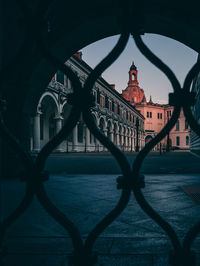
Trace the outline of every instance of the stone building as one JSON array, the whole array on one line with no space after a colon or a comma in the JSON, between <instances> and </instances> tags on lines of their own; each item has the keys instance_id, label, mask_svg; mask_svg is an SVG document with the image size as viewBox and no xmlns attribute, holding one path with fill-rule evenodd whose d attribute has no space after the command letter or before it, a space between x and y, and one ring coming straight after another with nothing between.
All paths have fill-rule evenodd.
<instances>
[{"instance_id":1,"label":"stone building","mask_svg":"<svg viewBox=\"0 0 200 266\"><path fill-rule=\"evenodd\" d=\"M198 124L200 124L200 73L198 73L198 74L195 78L193 82L192 91L195 92L196 96L196 99L195 104L196 105L192 106L192 109L194 117ZM199 152L200 150L200 138L195 132L191 130L190 134L191 142L191 150ZM198 55L198 59L196 60L200 60L200 55Z\"/></svg>"},{"instance_id":2,"label":"stone building","mask_svg":"<svg viewBox=\"0 0 200 266\"><path fill-rule=\"evenodd\" d=\"M114 85L110 85L101 77L99 77L93 89L93 94L95 97L96 106L93 108L92 113L98 127L118 146L125 151L135 151L137 144L140 150L144 145L144 116L138 111L117 92ZM61 129L65 119L68 117L71 107L68 102L67 95L73 91L73 89L70 81L62 72L58 71L51 81L46 90L41 97L38 104L36 113L32 120L31 151L37 152ZM56 152L77 152L82 151L86 152L93 151L104 151L105 149L98 140L96 140L85 125L83 121L79 121L70 136L58 146ZM82 60L82 53L75 53L66 63L77 75L82 83L83 84L92 70L92 69L87 63ZM138 128L135 124L139 124Z\"/></svg>"},{"instance_id":3,"label":"stone building","mask_svg":"<svg viewBox=\"0 0 200 266\"><path fill-rule=\"evenodd\" d=\"M171 116L173 111L173 107L169 105L165 104L153 103L151 96L149 101L147 103L145 95L144 90L139 87L138 76L138 72L137 68L133 62L130 68L129 73L129 78L128 85L126 89L122 91L122 96L142 114L145 118L144 126L145 136L145 144L149 141L161 131L161 130L166 124L168 120ZM177 149L190 149L190 138L189 134L190 130L187 122L185 118L182 109L180 115L180 116L176 124L169 134L169 144L172 148ZM167 145L167 137L161 141L161 146L165 149ZM155 149L159 149L160 145L159 143Z\"/></svg>"}]
</instances>

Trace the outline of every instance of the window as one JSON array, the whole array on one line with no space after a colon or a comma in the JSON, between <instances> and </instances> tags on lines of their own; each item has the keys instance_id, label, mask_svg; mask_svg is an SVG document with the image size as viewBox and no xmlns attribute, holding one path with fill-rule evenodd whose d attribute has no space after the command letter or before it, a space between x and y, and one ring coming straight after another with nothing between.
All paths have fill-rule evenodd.
<instances>
[{"instance_id":1,"label":"window","mask_svg":"<svg viewBox=\"0 0 200 266\"><path fill-rule=\"evenodd\" d=\"M147 118L149 118L149 112L147 112Z\"/></svg>"},{"instance_id":2,"label":"window","mask_svg":"<svg viewBox=\"0 0 200 266\"><path fill-rule=\"evenodd\" d=\"M186 119L185 121L185 130L189 129L188 128L188 123ZM186 143L186 145L187 145L187 144Z\"/></svg>"},{"instance_id":3,"label":"window","mask_svg":"<svg viewBox=\"0 0 200 266\"><path fill-rule=\"evenodd\" d=\"M109 102L107 94L105 97L105 107L109 109Z\"/></svg>"},{"instance_id":4,"label":"window","mask_svg":"<svg viewBox=\"0 0 200 266\"><path fill-rule=\"evenodd\" d=\"M176 123L176 130L179 131L179 119Z\"/></svg>"},{"instance_id":5,"label":"window","mask_svg":"<svg viewBox=\"0 0 200 266\"><path fill-rule=\"evenodd\" d=\"M126 113L126 119L129 120L129 114L127 110Z\"/></svg>"},{"instance_id":6,"label":"window","mask_svg":"<svg viewBox=\"0 0 200 266\"><path fill-rule=\"evenodd\" d=\"M103 95L100 95L100 104L103 108L105 105L105 99Z\"/></svg>"},{"instance_id":7,"label":"window","mask_svg":"<svg viewBox=\"0 0 200 266\"><path fill-rule=\"evenodd\" d=\"M117 114L120 115L120 107L121 106L117 105Z\"/></svg>"},{"instance_id":8,"label":"window","mask_svg":"<svg viewBox=\"0 0 200 266\"><path fill-rule=\"evenodd\" d=\"M115 105L113 100L112 103L112 110L114 113L114 105Z\"/></svg>"},{"instance_id":9,"label":"window","mask_svg":"<svg viewBox=\"0 0 200 266\"><path fill-rule=\"evenodd\" d=\"M114 112L117 113L118 113L118 107L116 103L114 106Z\"/></svg>"},{"instance_id":10,"label":"window","mask_svg":"<svg viewBox=\"0 0 200 266\"><path fill-rule=\"evenodd\" d=\"M157 114L157 118L159 119L160 118L160 114L158 112Z\"/></svg>"},{"instance_id":11,"label":"window","mask_svg":"<svg viewBox=\"0 0 200 266\"><path fill-rule=\"evenodd\" d=\"M180 146L180 137L178 135L176 138L176 146Z\"/></svg>"},{"instance_id":12,"label":"window","mask_svg":"<svg viewBox=\"0 0 200 266\"><path fill-rule=\"evenodd\" d=\"M150 118L152 118L152 112L150 112Z\"/></svg>"},{"instance_id":13,"label":"window","mask_svg":"<svg viewBox=\"0 0 200 266\"><path fill-rule=\"evenodd\" d=\"M64 74L60 71L58 70L56 74L56 78L57 82L58 82L64 85Z\"/></svg>"},{"instance_id":14,"label":"window","mask_svg":"<svg viewBox=\"0 0 200 266\"><path fill-rule=\"evenodd\" d=\"M162 113L160 113L160 119L162 119Z\"/></svg>"},{"instance_id":15,"label":"window","mask_svg":"<svg viewBox=\"0 0 200 266\"><path fill-rule=\"evenodd\" d=\"M186 136L186 145L189 145L189 136Z\"/></svg>"},{"instance_id":16,"label":"window","mask_svg":"<svg viewBox=\"0 0 200 266\"><path fill-rule=\"evenodd\" d=\"M100 93L98 89L97 94L97 103L100 104Z\"/></svg>"}]
</instances>

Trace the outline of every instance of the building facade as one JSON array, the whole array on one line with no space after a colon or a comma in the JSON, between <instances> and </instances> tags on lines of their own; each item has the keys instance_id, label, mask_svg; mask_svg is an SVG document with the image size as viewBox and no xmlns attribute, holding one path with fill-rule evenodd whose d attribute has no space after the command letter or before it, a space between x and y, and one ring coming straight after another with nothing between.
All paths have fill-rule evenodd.
<instances>
[{"instance_id":1,"label":"building facade","mask_svg":"<svg viewBox=\"0 0 200 266\"><path fill-rule=\"evenodd\" d=\"M133 62L130 68L129 73L129 78L128 85L126 89L122 91L122 96L128 101L145 117L144 127L145 135L145 143L149 142L153 137L157 135L166 124L171 117L173 111L173 107L169 105L165 104L153 103L151 96L149 101L147 103L145 95L144 90L139 87L138 76L138 71L136 67ZM155 149L161 149L159 148L167 149L167 143L169 143L169 146L174 149L190 149L190 130L187 122L185 118L182 109L180 115L180 116L175 126L170 132L169 136L168 136L159 143Z\"/></svg>"},{"instance_id":2,"label":"building facade","mask_svg":"<svg viewBox=\"0 0 200 266\"><path fill-rule=\"evenodd\" d=\"M192 91L196 94L196 100L194 106L192 106L192 109L193 115L198 124L200 124L200 73L198 73L198 74L193 81ZM199 152L200 150L200 138L195 132L191 130L190 134L191 142L191 150ZM200 59L200 55L198 55L198 62Z\"/></svg>"},{"instance_id":3,"label":"building facade","mask_svg":"<svg viewBox=\"0 0 200 266\"><path fill-rule=\"evenodd\" d=\"M138 111L117 92L114 85L110 85L100 76L93 87L93 93L96 105L92 108L92 113L95 121L100 130L112 140L118 147L124 151L134 151L137 145L141 149L144 145L144 116ZM72 106L68 103L67 96L68 94L73 92L73 88L70 81L62 72L58 71L50 83L41 97L38 104L36 114L32 119L31 150L34 152L38 152L54 135L60 131L64 122L69 115ZM94 151L98 152L107 150L92 134L81 119L75 127L72 133L57 148L56 152L90 152ZM83 85L92 70L92 68L82 60L82 53L75 53L66 63L78 76Z\"/></svg>"}]
</instances>

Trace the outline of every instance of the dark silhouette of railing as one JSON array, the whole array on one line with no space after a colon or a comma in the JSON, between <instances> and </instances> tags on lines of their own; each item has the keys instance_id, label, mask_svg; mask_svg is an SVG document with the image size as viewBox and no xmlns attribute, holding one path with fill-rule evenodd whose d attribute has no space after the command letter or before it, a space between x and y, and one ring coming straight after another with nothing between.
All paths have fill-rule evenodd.
<instances>
[{"instance_id":1,"label":"dark silhouette of railing","mask_svg":"<svg viewBox=\"0 0 200 266\"><path fill-rule=\"evenodd\" d=\"M67 230L72 240L74 250L73 254L69 257L69 262L73 265L94 265L97 261L97 254L93 253L93 247L96 240L99 236L123 211L128 204L131 193L133 193L139 205L149 217L157 223L165 232L171 241L173 248L169 255L169 261L171 265L195 265L195 255L192 249L192 245L197 235L200 231L200 222L192 226L186 234L182 244L171 225L155 211L145 199L141 189L145 187L145 177L139 174L143 161L148 154L162 139L166 137L174 126L179 117L182 107L186 118L192 130L200 136L200 127L193 117L190 107L194 104L195 96L190 90L192 80L199 71L200 67L197 62L189 72L182 87L174 74L169 67L162 62L158 57L154 55L141 39L139 26L136 25L133 33L128 26L127 28L128 23L123 23L120 37L116 45L113 49L95 68L88 77L83 87L80 81L72 70L61 62L51 54L45 46L40 29L46 26L42 15L45 9L45 2L41 1L41 5L38 12L35 16L31 16L31 12L25 4L21 6L24 11L30 31L27 35L28 39L32 33L42 54L71 80L74 91L69 97L69 102L72 106L70 114L59 133L55 136L44 146L35 159L32 158L28 152L24 150L17 139L10 132L4 122L4 118L3 113L6 112L6 102L2 99L0 102L0 134L2 139L8 143L20 158L26 170L22 180L26 183L26 190L25 195L21 203L8 217L4 219L0 225L0 252L1 260L0 264L3 265L3 258L6 252L3 246L3 241L8 227L20 216L25 212L30 205L35 195L41 204L51 217L52 217L63 227ZM138 153L133 165L129 163L125 154L107 137L101 132L95 123L91 110L94 105L94 99L92 93L92 89L97 78L115 61L125 48L130 35L131 35L142 54L165 74L171 83L174 92L169 94L169 104L174 106L174 110L172 115L165 127ZM79 120L81 115L85 123L93 135L110 151L117 161L121 168L122 176L117 178L117 188L122 190L121 196L114 209L101 220L93 229L89 234L85 242L84 242L78 229L66 215L56 207L48 197L44 187L43 182L49 180L49 173L44 170L44 166L47 159L50 154L72 131ZM47 32L51 29L47 26Z\"/></svg>"}]
</instances>

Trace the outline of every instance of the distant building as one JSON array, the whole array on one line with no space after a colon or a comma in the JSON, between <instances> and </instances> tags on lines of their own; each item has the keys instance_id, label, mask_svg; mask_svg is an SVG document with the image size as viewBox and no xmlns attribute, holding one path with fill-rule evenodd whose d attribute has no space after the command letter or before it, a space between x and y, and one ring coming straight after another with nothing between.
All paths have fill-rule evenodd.
<instances>
[{"instance_id":1,"label":"distant building","mask_svg":"<svg viewBox=\"0 0 200 266\"><path fill-rule=\"evenodd\" d=\"M144 116L138 111L117 92L114 85L110 85L101 77L99 77L96 82L92 92L95 97L96 106L92 110L92 114L97 125L105 135L106 135L121 149L125 151L135 151L137 144L140 150L144 145ZM32 120L31 151L37 152L61 129L64 122L69 115L72 106L68 103L67 96L68 94L73 92L73 88L69 79L62 72L58 71L39 100L36 113ZM97 152L106 150L104 146L93 136L82 120L80 120L72 132L57 148L56 152L84 152L97 151ZM87 63L82 60L82 53L75 53L66 63L78 76L82 84L85 82L92 69ZM136 124L140 124L137 128Z\"/></svg>"},{"instance_id":2,"label":"distant building","mask_svg":"<svg viewBox=\"0 0 200 266\"><path fill-rule=\"evenodd\" d=\"M169 105L165 104L153 103L151 96L149 102L146 101L144 90L139 87L138 76L138 71L136 67L133 62L130 68L129 73L129 78L128 85L126 89L122 91L122 96L128 101L145 117L144 127L145 135L145 143L149 142L153 137L157 135L166 124L168 120L171 116L173 111L173 107ZM180 116L175 126L171 131L169 135L169 144L171 148L178 149L190 149L190 136L189 134L190 130L187 122L184 115L182 110ZM167 144L167 137L161 141L162 148L166 148ZM159 143L155 149L159 149L160 145Z\"/></svg>"},{"instance_id":3,"label":"distant building","mask_svg":"<svg viewBox=\"0 0 200 266\"><path fill-rule=\"evenodd\" d=\"M198 124L200 125L200 73L198 73L198 74L193 81L192 91L195 92L196 96L196 101L194 106L192 106L193 115ZM191 150L194 151L200 151L200 138L195 132L191 130L190 136L191 140ZM198 59L196 60L200 60L200 55L198 55Z\"/></svg>"}]
</instances>

